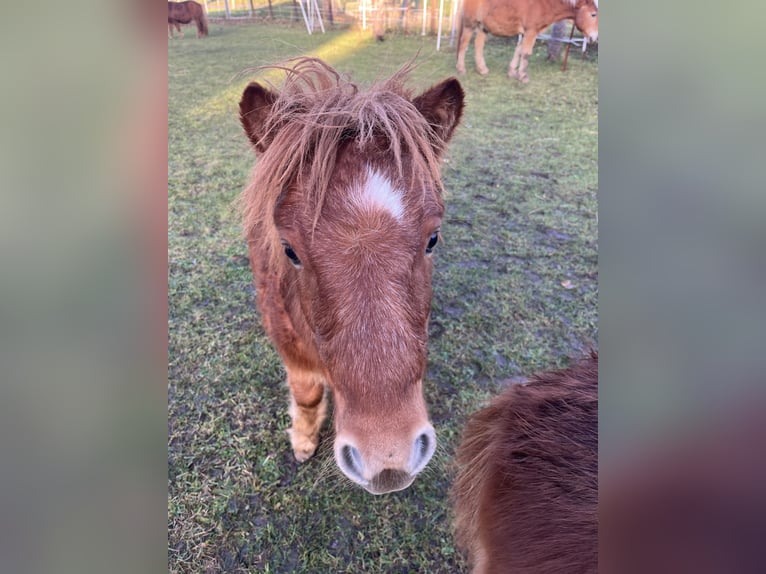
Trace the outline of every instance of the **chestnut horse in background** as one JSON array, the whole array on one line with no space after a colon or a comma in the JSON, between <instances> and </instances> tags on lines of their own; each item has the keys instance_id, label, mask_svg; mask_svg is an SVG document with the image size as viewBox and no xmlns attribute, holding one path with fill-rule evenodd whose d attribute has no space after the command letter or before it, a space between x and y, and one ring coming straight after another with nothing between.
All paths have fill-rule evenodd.
<instances>
[{"instance_id":1,"label":"chestnut horse in background","mask_svg":"<svg viewBox=\"0 0 766 574\"><path fill-rule=\"evenodd\" d=\"M468 421L457 455L458 475L452 491L456 517L455 526L458 545L468 552L474 574L532 574L543 573L598 574L598 355L593 351L590 356L566 369L536 374L526 383L512 385Z\"/></svg>"},{"instance_id":2,"label":"chestnut horse in background","mask_svg":"<svg viewBox=\"0 0 766 574\"><path fill-rule=\"evenodd\" d=\"M169 34L172 39L173 35L173 27L174 25L182 37L183 35L181 24L188 24L193 21L196 23L198 32L197 37L208 36L208 23L206 13L202 5L192 0L181 2L168 2L168 24Z\"/></svg>"},{"instance_id":3,"label":"chestnut horse in background","mask_svg":"<svg viewBox=\"0 0 766 574\"><path fill-rule=\"evenodd\" d=\"M431 459L437 444L422 392L431 297L432 253L438 241L444 209L440 171L441 157L462 114L464 95L458 80L450 78L414 97L403 85L411 65L363 92L319 59L300 57L281 68L288 74L279 92L253 82L245 89L240 102L240 120L258 158L250 182L241 196L245 231L263 324L281 356L287 372L292 425L288 432L295 457L300 463L314 455L327 406L326 386L333 395L335 432L334 453L337 465L347 477L375 495L406 488Z\"/></svg>"},{"instance_id":4,"label":"chestnut horse in background","mask_svg":"<svg viewBox=\"0 0 766 574\"><path fill-rule=\"evenodd\" d=\"M523 35L522 39L518 42L509 66L508 77L519 79L523 84L529 81L527 71L528 59L532 52L537 36L553 23L563 19L573 19L577 28L591 41L596 41L598 37L598 0L464 0L460 23L457 58L457 69L460 74L465 73L465 53L476 29L475 52L476 67L479 73L485 75L489 72L484 59L483 50L487 32L499 36Z\"/></svg>"}]
</instances>

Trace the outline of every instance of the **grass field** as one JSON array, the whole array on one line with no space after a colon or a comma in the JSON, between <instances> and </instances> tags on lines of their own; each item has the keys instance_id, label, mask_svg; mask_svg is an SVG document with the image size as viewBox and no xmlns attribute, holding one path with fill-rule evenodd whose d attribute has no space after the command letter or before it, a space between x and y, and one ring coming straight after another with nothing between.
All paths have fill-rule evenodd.
<instances>
[{"instance_id":1,"label":"grass field","mask_svg":"<svg viewBox=\"0 0 766 574\"><path fill-rule=\"evenodd\" d=\"M356 31L336 31L308 36L303 27L211 23L210 37L198 40L189 26L185 37L168 42L169 253L168 519L169 571L174 572L457 573L466 566L453 544L448 493L453 473L452 456L466 418L500 388L502 380L566 362L597 340L597 193L598 59L571 58L568 72L544 61L545 47L539 44L529 64L531 82L526 87L504 76L514 41L490 39L485 55L491 74L482 78L471 69L461 80L467 95L466 111L444 162L447 212L442 229L445 242L436 249L428 366L425 391L440 448L425 472L406 491L375 497L341 479L331 457L331 428L327 424L317 456L301 466L294 461L285 431L289 423L283 369L259 322L245 248L233 202L245 184L254 159L238 124L237 102L251 74L239 75L248 68L307 53L318 54L363 85L391 72L420 51L421 65L412 76L412 86L421 89L454 73L454 50L435 51L434 37L394 35L382 44Z\"/></svg>"}]
</instances>

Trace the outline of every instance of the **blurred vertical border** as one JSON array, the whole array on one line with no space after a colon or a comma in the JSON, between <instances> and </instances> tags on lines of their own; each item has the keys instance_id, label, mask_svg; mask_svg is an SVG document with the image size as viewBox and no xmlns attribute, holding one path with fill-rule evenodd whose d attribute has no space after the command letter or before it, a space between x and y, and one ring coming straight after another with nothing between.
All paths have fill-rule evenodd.
<instances>
[{"instance_id":1,"label":"blurred vertical border","mask_svg":"<svg viewBox=\"0 0 766 574\"><path fill-rule=\"evenodd\" d=\"M95 0L69 0L51 3L7 3L2 7L0 118L0 450L0 572L150 572L166 570L166 346L167 158L166 9L161 2L99 2Z\"/></svg>"},{"instance_id":2,"label":"blurred vertical border","mask_svg":"<svg viewBox=\"0 0 766 574\"><path fill-rule=\"evenodd\" d=\"M762 544L766 526L766 303L766 185L763 168L766 155L766 81L761 44L765 8L761 3L606 2L600 8L599 234L600 256L600 510L601 572L762 572Z\"/></svg>"}]
</instances>

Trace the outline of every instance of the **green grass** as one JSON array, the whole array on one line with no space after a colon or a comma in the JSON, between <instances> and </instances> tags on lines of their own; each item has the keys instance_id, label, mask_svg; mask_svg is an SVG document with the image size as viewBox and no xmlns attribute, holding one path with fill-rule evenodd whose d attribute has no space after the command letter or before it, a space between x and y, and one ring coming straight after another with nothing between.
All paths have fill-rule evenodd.
<instances>
[{"instance_id":1,"label":"green grass","mask_svg":"<svg viewBox=\"0 0 766 574\"><path fill-rule=\"evenodd\" d=\"M209 38L197 39L192 32L169 42L168 90L169 320L169 568L171 572L397 572L452 573L465 571L465 563L453 545L448 491L453 473L451 461L465 418L501 387L501 380L564 363L597 338L597 60L571 57L567 73L544 61L545 47L539 45L529 64L531 82L526 87L504 76L514 42L491 38L485 52L491 75L482 78L471 69L461 80L467 94L465 117L447 154L443 174L448 193L443 242L436 251L426 396L441 445L425 473L403 492L376 497L350 485L333 467L329 424L317 457L300 466L294 461L284 429L289 425L283 367L262 329L254 304L254 290L233 202L245 184L254 159L238 124L237 102L249 75L234 77L245 69L298 55L346 37L355 51L329 50L333 65L363 84L393 71L419 51L422 65L413 73L412 86L423 88L453 74L455 56L449 48L436 53L434 37L394 35L381 45L358 33L337 31L308 36L302 26L212 24Z\"/></svg>"}]
</instances>

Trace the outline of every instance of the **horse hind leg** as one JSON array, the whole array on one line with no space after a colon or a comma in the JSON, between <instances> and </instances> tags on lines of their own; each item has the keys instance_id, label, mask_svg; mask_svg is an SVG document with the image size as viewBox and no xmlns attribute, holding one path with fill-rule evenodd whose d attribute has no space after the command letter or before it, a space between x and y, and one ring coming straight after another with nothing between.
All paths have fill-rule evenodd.
<instances>
[{"instance_id":1,"label":"horse hind leg","mask_svg":"<svg viewBox=\"0 0 766 574\"><path fill-rule=\"evenodd\" d=\"M518 79L523 83L529 83L529 78L527 72L528 62L529 56L532 54L537 35L532 33L527 33L520 44L521 48L521 58L518 73Z\"/></svg>"},{"instance_id":2,"label":"horse hind leg","mask_svg":"<svg viewBox=\"0 0 766 574\"><path fill-rule=\"evenodd\" d=\"M509 78L519 78L519 64L521 57L521 51L522 41L518 40L513 55L509 65L508 74Z\"/></svg>"},{"instance_id":3,"label":"horse hind leg","mask_svg":"<svg viewBox=\"0 0 766 574\"><path fill-rule=\"evenodd\" d=\"M456 68L459 73L464 75L466 71L465 66L465 54L467 50L474 32L474 27L464 24L461 26L462 30L459 39Z\"/></svg>"},{"instance_id":4,"label":"horse hind leg","mask_svg":"<svg viewBox=\"0 0 766 574\"><path fill-rule=\"evenodd\" d=\"M476 32L475 47L475 61L477 70L480 75L486 75L490 72L486 65L483 53L487 34L480 25Z\"/></svg>"},{"instance_id":5,"label":"horse hind leg","mask_svg":"<svg viewBox=\"0 0 766 574\"><path fill-rule=\"evenodd\" d=\"M296 368L287 367L288 374L287 380L290 391L290 405L289 412L292 423L291 428L287 432L290 438L295 458L299 462L303 462L309 459L315 452L319 443L319 432L326 415L327 405L324 380L320 374Z\"/></svg>"}]
</instances>

